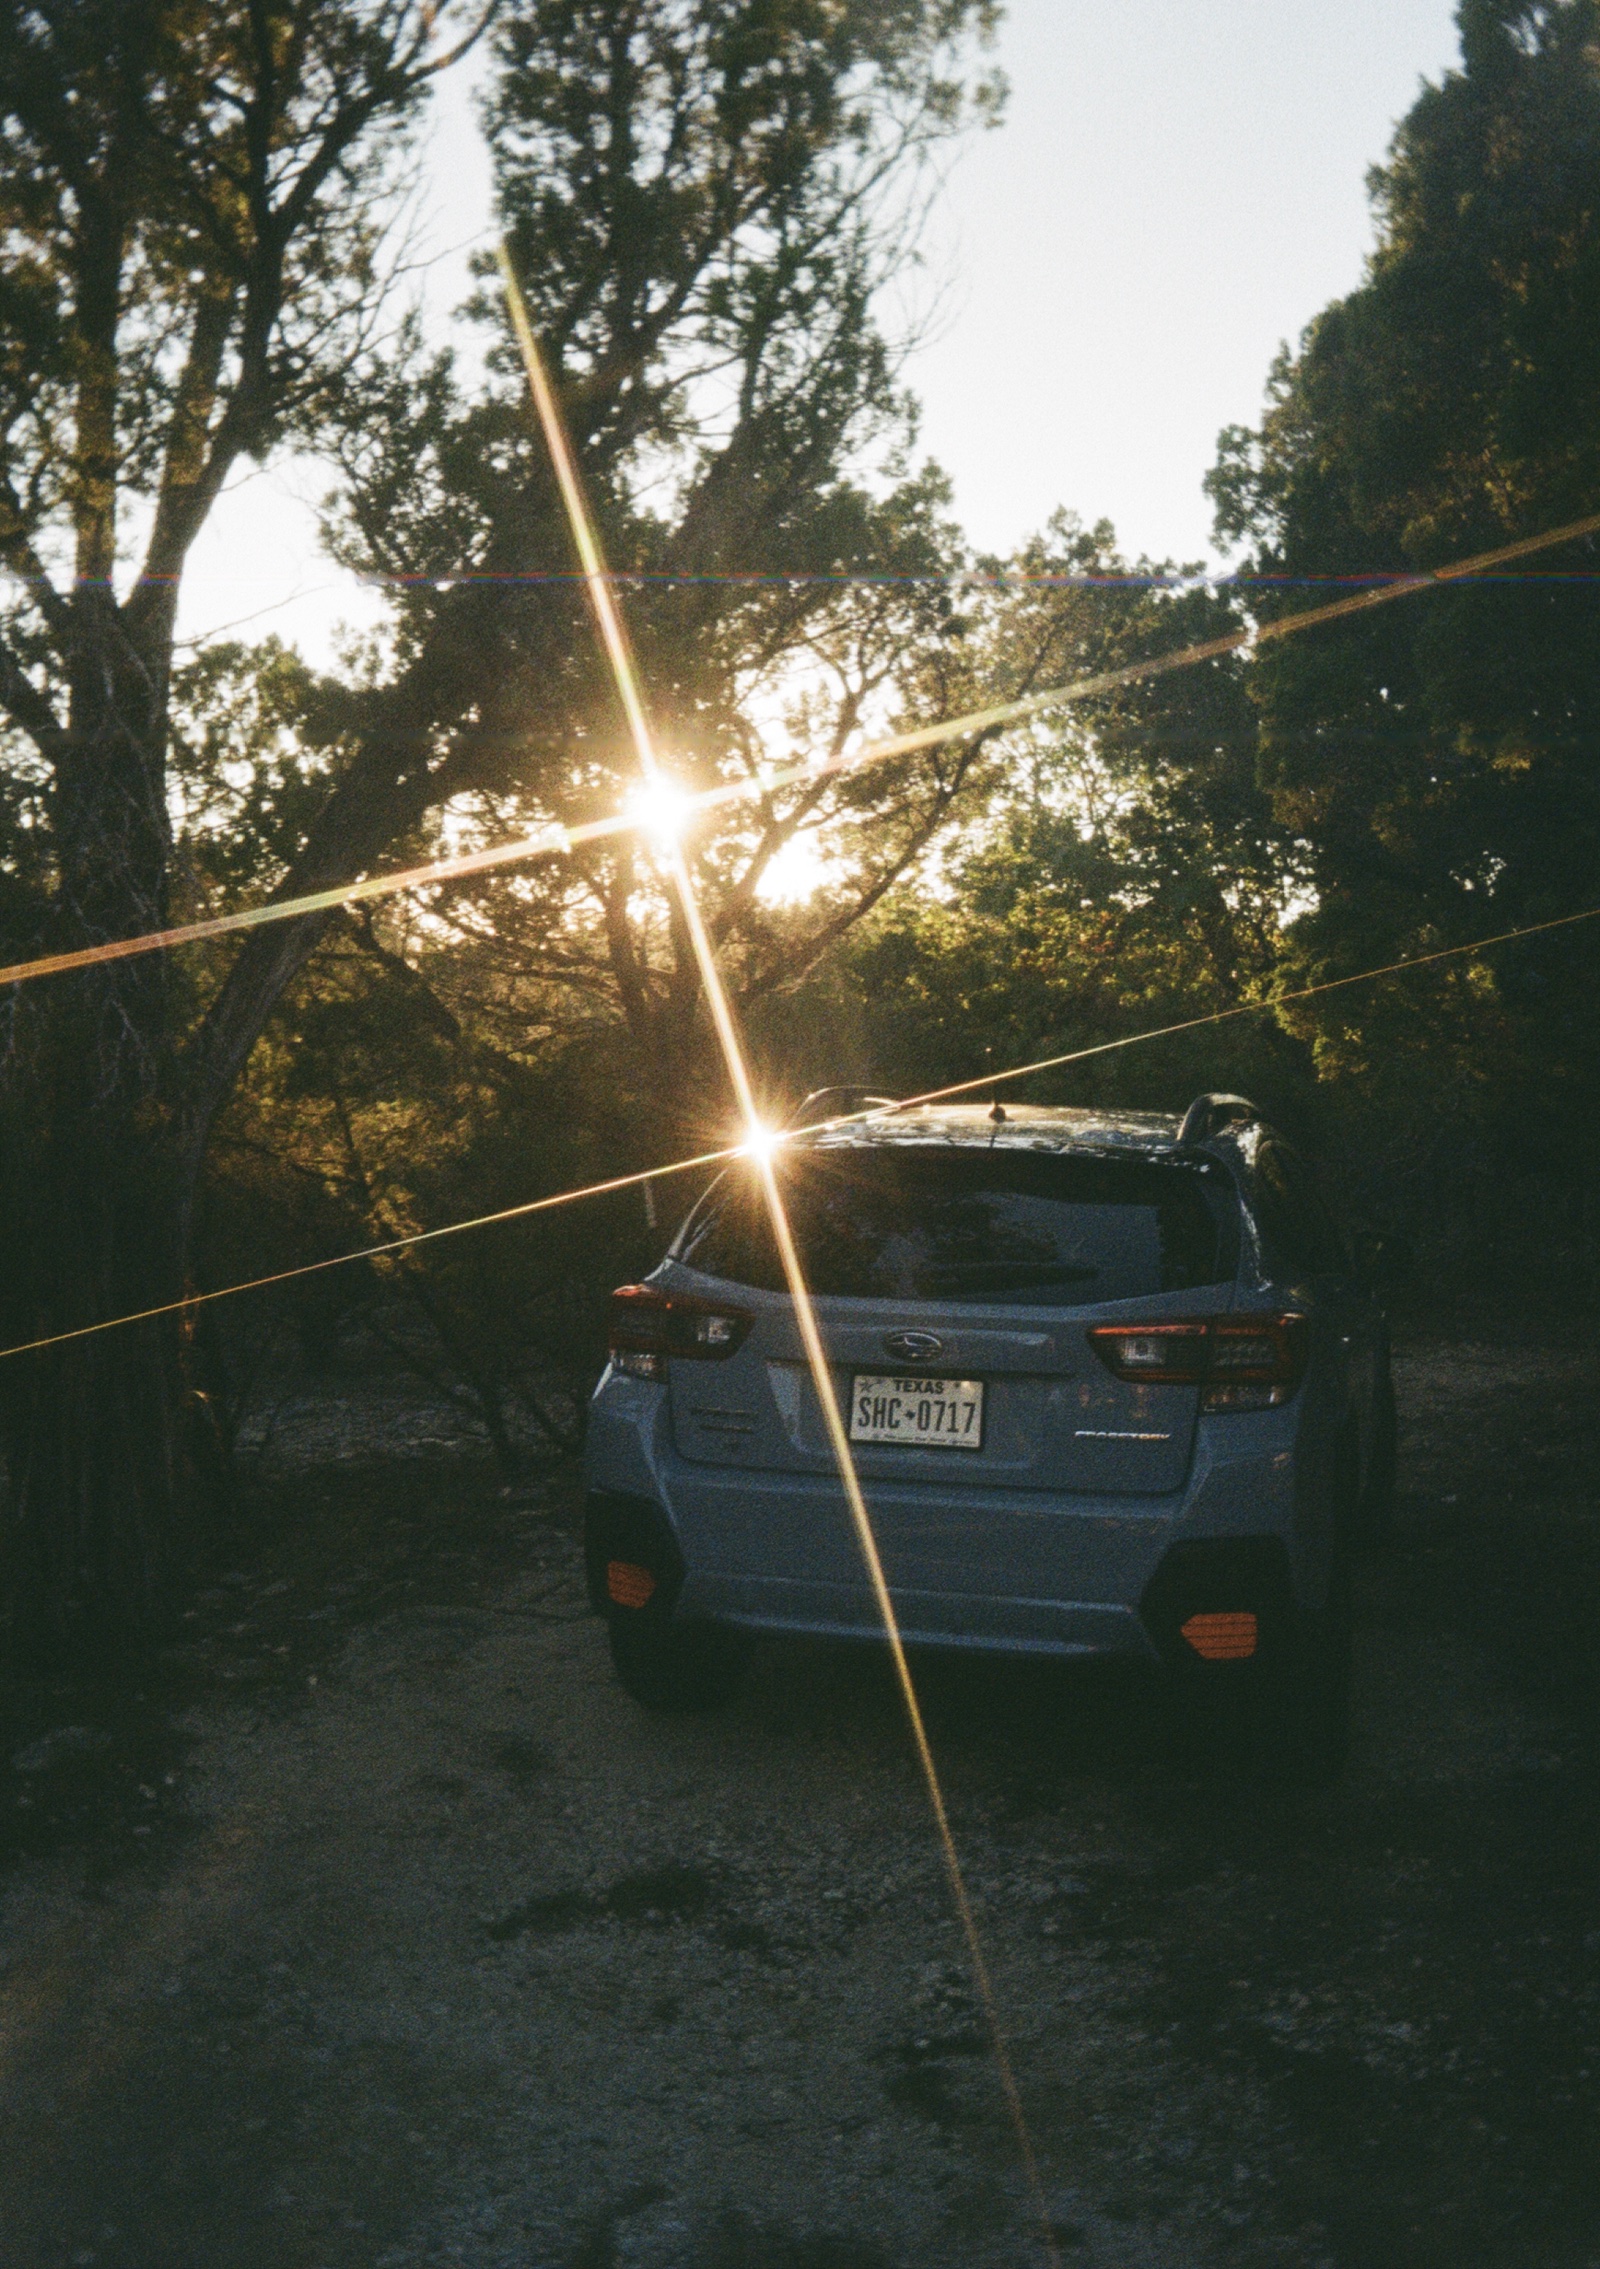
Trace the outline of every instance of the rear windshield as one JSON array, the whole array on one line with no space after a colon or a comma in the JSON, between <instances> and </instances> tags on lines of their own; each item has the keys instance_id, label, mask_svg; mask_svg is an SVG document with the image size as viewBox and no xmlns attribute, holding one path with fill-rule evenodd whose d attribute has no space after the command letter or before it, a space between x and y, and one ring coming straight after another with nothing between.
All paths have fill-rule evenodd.
<instances>
[{"instance_id":1,"label":"rear windshield","mask_svg":"<svg viewBox=\"0 0 1600 2269\"><path fill-rule=\"evenodd\" d=\"M780 1181L810 1287L816 1294L993 1305L1070 1306L1120 1300L1231 1280L1237 1261L1236 1211L1226 1170L1209 1162L1088 1157L996 1150L836 1148L780 1154ZM674 1258L720 1279L763 1289L785 1289L757 1178L743 1165L722 1176L691 1216L674 1247Z\"/></svg>"}]
</instances>

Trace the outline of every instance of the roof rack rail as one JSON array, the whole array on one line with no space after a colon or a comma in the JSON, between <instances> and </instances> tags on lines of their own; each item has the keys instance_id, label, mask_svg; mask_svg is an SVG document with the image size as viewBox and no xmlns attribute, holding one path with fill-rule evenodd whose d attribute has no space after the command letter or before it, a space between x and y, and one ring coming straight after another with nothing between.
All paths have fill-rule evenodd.
<instances>
[{"instance_id":1,"label":"roof rack rail","mask_svg":"<svg viewBox=\"0 0 1600 2269\"><path fill-rule=\"evenodd\" d=\"M1222 1093L1205 1093L1194 1099L1185 1113L1177 1140L1180 1146L1203 1143L1230 1125L1259 1120L1262 1115L1257 1105L1242 1096Z\"/></svg>"},{"instance_id":2,"label":"roof rack rail","mask_svg":"<svg viewBox=\"0 0 1600 2269\"><path fill-rule=\"evenodd\" d=\"M864 1108L898 1108L898 1099L884 1096L858 1086L829 1086L810 1092L799 1105L788 1123L792 1128L801 1125L825 1107L825 1116L831 1118L852 1116Z\"/></svg>"}]
</instances>

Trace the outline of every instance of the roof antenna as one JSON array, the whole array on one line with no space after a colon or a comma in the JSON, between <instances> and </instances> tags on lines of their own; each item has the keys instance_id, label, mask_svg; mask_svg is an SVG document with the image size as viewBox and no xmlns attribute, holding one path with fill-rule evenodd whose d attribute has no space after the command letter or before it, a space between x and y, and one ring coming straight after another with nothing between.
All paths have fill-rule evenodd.
<instances>
[{"instance_id":1,"label":"roof antenna","mask_svg":"<svg viewBox=\"0 0 1600 2269\"><path fill-rule=\"evenodd\" d=\"M988 1114L989 1121L996 1126L1007 1123L1008 1115L998 1096L998 1080L992 1086L992 1099L991 1108ZM993 1045L986 1045L984 1051L987 1067L992 1073Z\"/></svg>"}]
</instances>

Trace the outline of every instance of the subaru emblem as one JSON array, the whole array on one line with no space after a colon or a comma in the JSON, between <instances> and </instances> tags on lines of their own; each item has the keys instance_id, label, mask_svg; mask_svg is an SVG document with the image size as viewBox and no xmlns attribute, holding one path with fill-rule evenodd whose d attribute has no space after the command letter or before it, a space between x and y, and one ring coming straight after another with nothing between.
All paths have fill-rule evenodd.
<instances>
[{"instance_id":1,"label":"subaru emblem","mask_svg":"<svg viewBox=\"0 0 1600 2269\"><path fill-rule=\"evenodd\" d=\"M929 1332L912 1330L895 1332L885 1335L884 1346L890 1355L915 1363L931 1362L944 1352L944 1343L939 1337Z\"/></svg>"}]
</instances>

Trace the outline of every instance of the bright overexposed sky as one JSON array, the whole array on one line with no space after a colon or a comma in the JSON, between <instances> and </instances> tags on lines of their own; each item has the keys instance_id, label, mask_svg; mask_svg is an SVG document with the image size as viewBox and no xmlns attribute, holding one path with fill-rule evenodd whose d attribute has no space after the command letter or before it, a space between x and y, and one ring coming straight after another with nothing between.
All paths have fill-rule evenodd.
<instances>
[{"instance_id":1,"label":"bright overexposed sky","mask_svg":"<svg viewBox=\"0 0 1600 2269\"><path fill-rule=\"evenodd\" d=\"M944 333L910 373L926 407L924 442L954 475L961 518L980 544L1008 548L1058 504L1112 520L1128 549L1193 559L1209 552L1210 512L1200 486L1223 424L1255 421L1271 356L1329 300L1358 284L1372 235L1364 181L1425 77L1436 78L1457 59L1453 0L1011 0L999 55L1012 87L1006 123L959 159L934 232L933 258L950 272L951 305Z\"/></svg>"},{"instance_id":2,"label":"bright overexposed sky","mask_svg":"<svg viewBox=\"0 0 1600 2269\"><path fill-rule=\"evenodd\" d=\"M958 515L981 546L1006 550L1060 506L1111 520L1126 551L1189 560L1212 556L1203 480L1224 423L1254 421L1271 355L1328 301L1358 283L1372 234L1364 180L1425 76L1435 78L1457 58L1453 0L1011 0L996 57L1012 84L1006 122L956 158L926 234L919 292L935 326L905 375L924 403L922 447L953 475ZM182 625L191 635L237 621L241 637L276 631L325 661L339 624L376 620L376 596L352 588L317 551L310 475L293 466L251 475L223 503L193 554ZM488 169L476 133L467 75L442 89L431 134L424 220L430 317L442 329L464 288L463 245L489 241Z\"/></svg>"}]
</instances>

